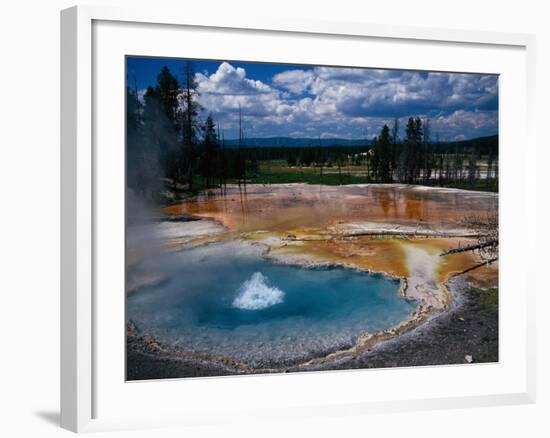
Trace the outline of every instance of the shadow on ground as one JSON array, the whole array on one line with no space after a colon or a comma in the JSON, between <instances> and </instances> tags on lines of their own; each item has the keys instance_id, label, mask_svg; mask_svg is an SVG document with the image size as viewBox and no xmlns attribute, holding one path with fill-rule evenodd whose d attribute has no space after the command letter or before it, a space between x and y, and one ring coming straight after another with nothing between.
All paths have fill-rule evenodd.
<instances>
[{"instance_id":1,"label":"shadow on ground","mask_svg":"<svg viewBox=\"0 0 550 438\"><path fill-rule=\"evenodd\" d=\"M34 413L36 416L45 422L51 424L49 425L59 426L60 424L60 413L57 411L38 411Z\"/></svg>"}]
</instances>

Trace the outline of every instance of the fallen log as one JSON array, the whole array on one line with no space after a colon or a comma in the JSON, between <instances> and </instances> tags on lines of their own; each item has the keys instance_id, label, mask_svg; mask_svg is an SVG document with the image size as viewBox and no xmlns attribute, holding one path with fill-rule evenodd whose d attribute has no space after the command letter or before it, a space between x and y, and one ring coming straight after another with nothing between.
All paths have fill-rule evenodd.
<instances>
[{"instance_id":1,"label":"fallen log","mask_svg":"<svg viewBox=\"0 0 550 438\"><path fill-rule=\"evenodd\" d=\"M381 237L394 236L404 238L417 237L450 238L469 238L473 239L487 237L487 234L471 233L443 232L421 231L388 230L387 230L382 231L370 231L346 234L338 234L324 235L328 237L312 238L307 238L289 237L282 239L289 241L301 241L305 242L310 241L328 241L340 239L345 239L361 237Z\"/></svg>"},{"instance_id":2,"label":"fallen log","mask_svg":"<svg viewBox=\"0 0 550 438\"><path fill-rule=\"evenodd\" d=\"M378 232L376 231L371 231L347 234L342 236L349 237L358 237L381 236L407 236L430 237L437 237L460 238L476 238L487 237L487 234L473 233L447 232L421 231L390 230L387 230Z\"/></svg>"},{"instance_id":3,"label":"fallen log","mask_svg":"<svg viewBox=\"0 0 550 438\"><path fill-rule=\"evenodd\" d=\"M468 251L472 251L477 249L481 249L489 247L498 245L498 240L494 239L488 241L479 243L458 248L453 248L440 254L440 256L444 256L446 255L464 252Z\"/></svg>"},{"instance_id":4,"label":"fallen log","mask_svg":"<svg viewBox=\"0 0 550 438\"><path fill-rule=\"evenodd\" d=\"M489 265L498 260L498 257L495 257L488 260L482 262L478 264L464 270L460 272L450 275L450 278L464 274L472 271L479 268Z\"/></svg>"}]
</instances>

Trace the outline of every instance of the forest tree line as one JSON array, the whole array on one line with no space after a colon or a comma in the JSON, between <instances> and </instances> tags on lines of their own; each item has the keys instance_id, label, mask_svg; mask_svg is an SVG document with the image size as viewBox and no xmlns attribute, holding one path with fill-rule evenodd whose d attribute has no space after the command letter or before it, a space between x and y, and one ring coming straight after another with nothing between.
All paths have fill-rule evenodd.
<instances>
[{"instance_id":1,"label":"forest tree line","mask_svg":"<svg viewBox=\"0 0 550 438\"><path fill-rule=\"evenodd\" d=\"M252 182L260 170L260 163L278 160L290 168L318 168L321 175L324 169L337 168L340 175L342 168L356 167L362 171L366 182L422 184L446 186L475 186L483 179L484 184L496 188L498 181L498 137L478 142L468 141L444 143L432 139L429 119L409 117L404 128L404 138L399 137L400 121L396 118L391 126L384 125L378 135L361 146L277 147L257 147L247 143L241 108L238 115L238 143L230 147L225 144L223 133L210 112L204 121L200 116L204 110L197 100L200 94L192 62L185 62L180 80L165 66L157 76L156 84L147 88L141 97L136 85L128 84L126 97L127 163L127 184L138 195L155 199L166 185L171 185L173 192L193 192L206 187L222 187L229 182L244 184ZM485 177L481 178L480 159L484 162Z\"/></svg>"},{"instance_id":2,"label":"forest tree line","mask_svg":"<svg viewBox=\"0 0 550 438\"><path fill-rule=\"evenodd\" d=\"M379 135L373 138L372 147L368 154L367 165L371 164L374 181L386 183L395 182L411 184L419 184L444 186L469 185L474 188L482 178L486 186L493 186L496 190L498 182L498 137L494 136L474 140L446 143L431 140L430 118L409 117L405 129L405 135L403 139L398 138L399 128L399 119L395 118L391 128L385 124L382 128ZM483 178L481 174L482 168L479 162L483 159Z\"/></svg>"}]
</instances>

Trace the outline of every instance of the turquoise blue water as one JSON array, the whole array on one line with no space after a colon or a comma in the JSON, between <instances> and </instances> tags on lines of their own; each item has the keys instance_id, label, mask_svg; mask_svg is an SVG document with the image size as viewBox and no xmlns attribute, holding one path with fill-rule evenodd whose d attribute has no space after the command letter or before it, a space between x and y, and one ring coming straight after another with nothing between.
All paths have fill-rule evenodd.
<instances>
[{"instance_id":1,"label":"turquoise blue water","mask_svg":"<svg viewBox=\"0 0 550 438\"><path fill-rule=\"evenodd\" d=\"M227 243L206 246L164 256L149 262L140 268L163 274L165 281L154 287L144 288L130 294L127 301L127 317L136 323L141 332L154 335L169 347L206 353L226 355L254 366L288 365L352 346L361 333L378 331L394 326L406 318L415 309L415 304L399 297L399 281L346 268L307 268L277 264L262 257L260 248L238 243Z\"/></svg>"}]
</instances>

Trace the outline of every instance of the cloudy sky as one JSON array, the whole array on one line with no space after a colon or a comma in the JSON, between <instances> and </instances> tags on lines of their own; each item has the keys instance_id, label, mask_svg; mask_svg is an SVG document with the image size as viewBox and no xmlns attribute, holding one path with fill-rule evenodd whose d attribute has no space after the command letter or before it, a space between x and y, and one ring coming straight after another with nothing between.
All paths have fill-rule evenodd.
<instances>
[{"instance_id":1,"label":"cloudy sky","mask_svg":"<svg viewBox=\"0 0 550 438\"><path fill-rule=\"evenodd\" d=\"M194 66L200 93L199 99L206 112L211 112L229 139L237 137L238 108L240 103L248 137L272 137L276 136L369 139L378 134L384 123L391 123L398 116L402 129L409 116L430 117L432 138L438 135L441 140L460 140L498 133L498 77L492 75L435 73L424 72L257 63L208 61L195 61ZM127 58L127 76L129 84L143 90L156 83L156 77L162 66L166 66L181 80L184 61L175 59L145 58Z\"/></svg>"}]
</instances>

